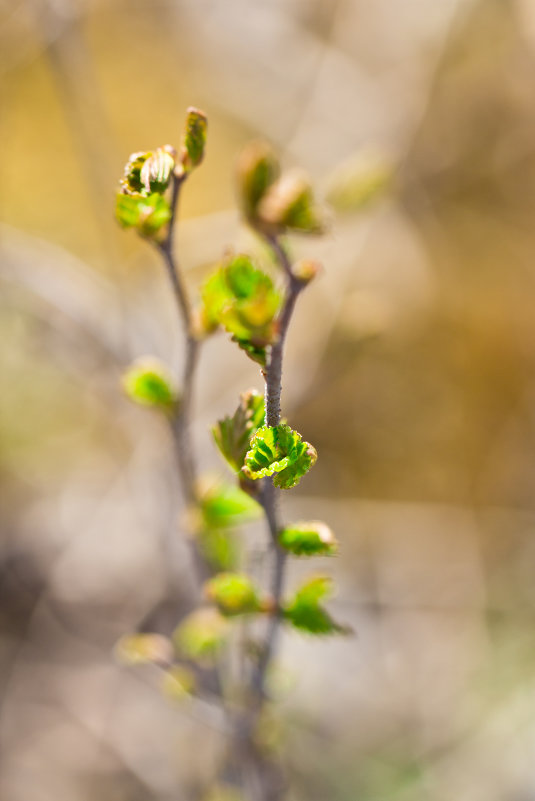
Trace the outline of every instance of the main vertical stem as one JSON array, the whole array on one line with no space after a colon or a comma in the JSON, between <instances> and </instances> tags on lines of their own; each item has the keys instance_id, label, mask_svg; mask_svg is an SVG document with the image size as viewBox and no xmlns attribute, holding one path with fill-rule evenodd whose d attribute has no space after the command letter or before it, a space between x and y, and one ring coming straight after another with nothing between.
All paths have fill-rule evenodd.
<instances>
[{"instance_id":1,"label":"main vertical stem","mask_svg":"<svg viewBox=\"0 0 535 801\"><path fill-rule=\"evenodd\" d=\"M278 801L283 793L284 781L280 768L270 760L266 754L260 753L254 743L254 732L266 698L265 687L266 675L277 646L281 625L280 607L283 593L287 555L278 542L278 533L281 527L278 516L277 503L278 490L274 486L271 478L265 478L259 498L264 510L269 533L273 563L270 589L274 608L269 620L261 653L250 678L250 707L244 724L240 729L241 740L248 745L249 760L257 777L257 798L261 801ZM303 286L294 276L286 253L276 237L266 237L287 277L287 288L285 300L278 323L278 337L269 350L265 374L265 424L273 428L280 424L283 356L285 340L297 298Z\"/></svg>"}]
</instances>

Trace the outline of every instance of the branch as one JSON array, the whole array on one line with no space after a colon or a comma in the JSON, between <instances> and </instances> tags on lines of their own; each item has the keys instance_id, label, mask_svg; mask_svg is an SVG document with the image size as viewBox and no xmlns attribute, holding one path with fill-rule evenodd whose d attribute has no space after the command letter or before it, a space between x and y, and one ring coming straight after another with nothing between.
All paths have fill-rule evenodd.
<instances>
[{"instance_id":1,"label":"branch","mask_svg":"<svg viewBox=\"0 0 535 801\"><path fill-rule=\"evenodd\" d=\"M257 709L261 706L265 693L265 682L267 670L275 652L281 623L280 611L284 583L287 554L279 545L277 537L280 526L278 520L276 491L271 479L265 479L260 499L267 521L274 558L271 591L275 609L270 619L263 648L259 659L251 678L251 687L254 699L254 705ZM275 427L280 423L281 414L282 369L284 344L297 298L304 285L293 276L288 256L276 236L265 234L265 238L272 248L287 277L287 293L280 317L277 341L270 348L265 375L266 426Z\"/></svg>"},{"instance_id":2,"label":"branch","mask_svg":"<svg viewBox=\"0 0 535 801\"><path fill-rule=\"evenodd\" d=\"M181 398L175 414L171 419L171 426L183 493L185 502L189 504L196 500L196 484L197 474L191 437L191 412L194 384L200 344L193 331L191 305L179 266L174 253L174 236L180 190L187 174L179 176L173 175L171 202L171 217L169 223L167 236L159 246L168 272L184 333L185 341L184 363L181 386ZM213 572L197 547L194 543L192 550L197 573L202 582Z\"/></svg>"}]
</instances>

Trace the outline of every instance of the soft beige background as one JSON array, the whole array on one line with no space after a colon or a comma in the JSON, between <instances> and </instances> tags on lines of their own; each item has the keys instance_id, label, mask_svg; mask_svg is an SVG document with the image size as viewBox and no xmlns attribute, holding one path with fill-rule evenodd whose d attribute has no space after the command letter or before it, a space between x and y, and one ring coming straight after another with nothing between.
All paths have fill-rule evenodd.
<instances>
[{"instance_id":1,"label":"soft beige background","mask_svg":"<svg viewBox=\"0 0 535 801\"><path fill-rule=\"evenodd\" d=\"M319 643L292 634L285 639L274 684L281 699L281 734L295 801L523 801L535 798L535 589L535 315L535 106L535 6L528 0L20 0L0 3L0 208L0 465L2 529L0 544L0 801L118 801L194 799L216 770L219 740L197 708L174 706L160 695L152 672L117 668L111 653L120 634L141 627L172 631L188 587L186 552L175 530L178 508L166 431L154 417L128 405L117 386L121 369L135 356L152 352L178 366L181 353L173 306L161 266L148 247L113 224L115 185L129 152L177 141L186 105L204 107L210 119L207 161L188 183L182 202L179 248L193 288L227 247L258 247L238 222L232 180L236 152L252 135L270 138L285 162L308 170L321 198L334 171L367 148L381 151L397 165L394 187L380 203L358 214L334 215L329 233L320 240L294 240L293 251L323 261L323 275L302 297L288 345L283 404L289 421L319 449L319 463L286 504L287 517L324 517L342 541L340 559L322 566L336 573L340 590L331 608L357 630L357 638ZM257 371L220 336L206 345L201 371L196 433L204 469L224 471L207 434L207 425L234 406L239 390L262 385ZM293 569L291 583L310 566Z\"/></svg>"}]
</instances>

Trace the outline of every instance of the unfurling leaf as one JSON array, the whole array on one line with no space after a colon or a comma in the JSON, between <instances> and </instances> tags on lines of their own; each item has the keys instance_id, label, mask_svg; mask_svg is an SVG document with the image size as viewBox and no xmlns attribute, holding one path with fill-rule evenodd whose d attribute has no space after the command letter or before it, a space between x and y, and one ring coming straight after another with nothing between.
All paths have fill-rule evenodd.
<instances>
[{"instance_id":1,"label":"unfurling leaf","mask_svg":"<svg viewBox=\"0 0 535 801\"><path fill-rule=\"evenodd\" d=\"M239 472L244 463L246 454L249 449L250 439L262 425L264 420L264 396L252 389L240 395L240 403L232 417L226 417L221 420L211 429L216 443L221 453L233 470Z\"/></svg>"},{"instance_id":2,"label":"unfurling leaf","mask_svg":"<svg viewBox=\"0 0 535 801\"><path fill-rule=\"evenodd\" d=\"M191 106L187 111L182 151L182 163L186 172L198 166L203 160L206 141L207 119L204 112Z\"/></svg>"},{"instance_id":3,"label":"unfurling leaf","mask_svg":"<svg viewBox=\"0 0 535 801\"><path fill-rule=\"evenodd\" d=\"M228 620L215 608L199 608L186 617L177 628L173 635L173 640L179 652L190 659L205 662L211 662L217 655L225 643L229 630Z\"/></svg>"},{"instance_id":4,"label":"unfurling leaf","mask_svg":"<svg viewBox=\"0 0 535 801\"><path fill-rule=\"evenodd\" d=\"M263 609L256 591L250 579L244 574L227 572L218 574L205 584L205 593L208 599L215 603L222 614L228 616L256 613Z\"/></svg>"},{"instance_id":5,"label":"unfurling leaf","mask_svg":"<svg viewBox=\"0 0 535 801\"><path fill-rule=\"evenodd\" d=\"M142 405L155 407L169 411L177 402L177 396L172 386L172 380L170 374L165 365L153 358L143 358L132 364L123 375L122 381L125 392L132 401Z\"/></svg>"},{"instance_id":6,"label":"unfurling leaf","mask_svg":"<svg viewBox=\"0 0 535 801\"><path fill-rule=\"evenodd\" d=\"M123 192L129 194L136 194L143 193L145 189L141 176L141 171L146 160L152 155L151 152L137 152L130 155L129 159L124 168L124 175L120 182Z\"/></svg>"},{"instance_id":7,"label":"unfurling leaf","mask_svg":"<svg viewBox=\"0 0 535 801\"><path fill-rule=\"evenodd\" d=\"M253 141L246 146L239 157L237 168L237 174L239 197L245 216L249 219L254 219L258 205L267 190L279 175L279 164L271 148L267 143L260 141Z\"/></svg>"},{"instance_id":8,"label":"unfurling leaf","mask_svg":"<svg viewBox=\"0 0 535 801\"><path fill-rule=\"evenodd\" d=\"M338 633L349 633L349 629L336 623L329 614L319 603L332 592L332 580L323 576L316 576L306 581L297 592L291 601L285 604L282 609L283 617L295 627L310 634L323 635Z\"/></svg>"},{"instance_id":9,"label":"unfurling leaf","mask_svg":"<svg viewBox=\"0 0 535 801\"><path fill-rule=\"evenodd\" d=\"M123 663L132 665L136 664L157 663L167 664L172 660L173 654L172 642L162 635L151 633L140 633L123 636L118 642L115 647L115 654L118 660Z\"/></svg>"},{"instance_id":10,"label":"unfurling leaf","mask_svg":"<svg viewBox=\"0 0 535 801\"><path fill-rule=\"evenodd\" d=\"M201 290L202 304L201 315L204 329L209 332L221 325L232 335L234 340L255 360L263 364L265 360L265 346L272 342L276 333L276 318L281 302L280 294L275 288L271 279L268 275L255 267L247 255L239 255L232 258L208 278Z\"/></svg>"},{"instance_id":11,"label":"unfurling leaf","mask_svg":"<svg viewBox=\"0 0 535 801\"><path fill-rule=\"evenodd\" d=\"M195 688L195 676L193 672L187 668L181 665L176 665L165 672L162 681L162 690L166 696L174 700L181 700L191 695Z\"/></svg>"},{"instance_id":12,"label":"unfurling leaf","mask_svg":"<svg viewBox=\"0 0 535 801\"><path fill-rule=\"evenodd\" d=\"M121 225L126 228L132 227L136 228L140 235L149 238L153 238L161 231L171 218L171 209L168 201L162 194L154 193L147 196L140 194L126 194L118 191L116 202L116 218Z\"/></svg>"},{"instance_id":13,"label":"unfurling leaf","mask_svg":"<svg viewBox=\"0 0 535 801\"><path fill-rule=\"evenodd\" d=\"M156 193L162 193L167 189L175 164L174 159L166 149L159 148L145 160L141 169L140 176L141 182L147 194Z\"/></svg>"},{"instance_id":14,"label":"unfurling leaf","mask_svg":"<svg viewBox=\"0 0 535 801\"><path fill-rule=\"evenodd\" d=\"M327 556L334 555L337 550L337 543L332 531L325 523L317 521L295 523L281 530L278 536L279 544L286 550L297 556Z\"/></svg>"},{"instance_id":15,"label":"unfurling leaf","mask_svg":"<svg viewBox=\"0 0 535 801\"><path fill-rule=\"evenodd\" d=\"M315 203L310 185L307 178L301 171L293 170L282 175L268 190L263 197L258 207L258 216L262 221L278 230L290 229L304 233L320 233L324 227L321 215Z\"/></svg>"},{"instance_id":16,"label":"unfurling leaf","mask_svg":"<svg viewBox=\"0 0 535 801\"><path fill-rule=\"evenodd\" d=\"M310 470L317 458L317 453L310 443L303 441L300 434L283 423L275 427L262 426L251 439L250 448L245 458L245 464L242 470L247 477L254 480L264 477L274 476L273 481L275 486L284 489L289 489L298 484L301 478Z\"/></svg>"}]
</instances>

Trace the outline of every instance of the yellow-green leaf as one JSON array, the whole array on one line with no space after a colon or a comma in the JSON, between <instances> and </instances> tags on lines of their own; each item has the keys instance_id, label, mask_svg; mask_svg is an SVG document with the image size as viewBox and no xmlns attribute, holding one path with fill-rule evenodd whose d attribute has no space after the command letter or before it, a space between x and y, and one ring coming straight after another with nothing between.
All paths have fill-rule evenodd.
<instances>
[{"instance_id":1,"label":"yellow-green leaf","mask_svg":"<svg viewBox=\"0 0 535 801\"><path fill-rule=\"evenodd\" d=\"M311 469L317 458L317 452L310 443L303 441L301 435L283 423L275 427L262 426L251 439L250 449L247 453L242 471L248 478L255 480L265 477L274 476L273 481L274 485L283 489L289 489L297 485L302 477Z\"/></svg>"},{"instance_id":2,"label":"yellow-green leaf","mask_svg":"<svg viewBox=\"0 0 535 801\"><path fill-rule=\"evenodd\" d=\"M216 604L222 614L229 616L254 613L262 609L256 590L250 579L244 574L227 572L219 574L205 584L205 595Z\"/></svg>"}]
</instances>

